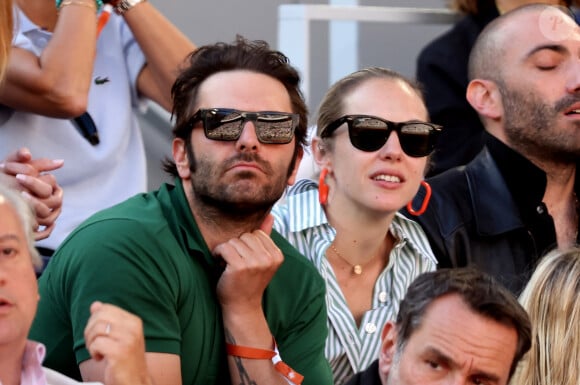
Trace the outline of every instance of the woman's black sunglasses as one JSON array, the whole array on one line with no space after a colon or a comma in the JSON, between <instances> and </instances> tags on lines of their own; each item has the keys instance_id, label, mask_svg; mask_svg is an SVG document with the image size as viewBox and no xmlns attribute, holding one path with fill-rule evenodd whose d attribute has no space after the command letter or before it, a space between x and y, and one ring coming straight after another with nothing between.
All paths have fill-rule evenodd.
<instances>
[{"instance_id":1,"label":"woman's black sunglasses","mask_svg":"<svg viewBox=\"0 0 580 385\"><path fill-rule=\"evenodd\" d=\"M406 154L412 157L423 157L429 155L434 149L437 139L441 132L442 126L430 123L420 121L392 122L378 117L365 115L346 115L336 120L325 127L320 134L321 138L330 137L334 131L344 123L348 125L349 138L353 146L362 151L369 152L373 152L378 150L384 146L393 130L397 132L399 141L402 149Z\"/></svg>"}]
</instances>

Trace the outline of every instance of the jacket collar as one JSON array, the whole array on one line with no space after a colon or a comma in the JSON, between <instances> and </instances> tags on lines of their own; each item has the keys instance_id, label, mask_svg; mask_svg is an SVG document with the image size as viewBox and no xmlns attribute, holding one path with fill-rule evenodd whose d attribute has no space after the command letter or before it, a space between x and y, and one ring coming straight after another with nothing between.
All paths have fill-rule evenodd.
<instances>
[{"instance_id":1,"label":"jacket collar","mask_svg":"<svg viewBox=\"0 0 580 385\"><path fill-rule=\"evenodd\" d=\"M517 212L513 210L515 203L507 186L504 181L500 172L488 149L484 148L480 154L471 162L466 167L466 176L471 199L472 210L474 214L474 222L478 233L482 235L490 236L504 233L522 227L523 224Z\"/></svg>"},{"instance_id":2,"label":"jacket collar","mask_svg":"<svg viewBox=\"0 0 580 385\"><path fill-rule=\"evenodd\" d=\"M486 145L480 154L466 166L466 175L476 227L479 234L491 236L507 232L525 226L523 220L541 204L547 183L546 174L523 156L510 148L494 137L486 133ZM575 190L579 195L580 180L576 177Z\"/></svg>"}]
</instances>

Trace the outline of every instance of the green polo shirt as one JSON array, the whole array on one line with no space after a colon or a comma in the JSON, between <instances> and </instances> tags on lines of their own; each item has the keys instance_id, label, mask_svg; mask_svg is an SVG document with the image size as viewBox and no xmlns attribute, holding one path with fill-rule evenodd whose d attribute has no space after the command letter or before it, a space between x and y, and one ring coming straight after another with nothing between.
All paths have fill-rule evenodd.
<instances>
[{"instance_id":1,"label":"green polo shirt","mask_svg":"<svg viewBox=\"0 0 580 385\"><path fill-rule=\"evenodd\" d=\"M45 344L48 349L44 365L79 380L78 363L91 358L84 344L83 332L89 316L89 305L96 300L115 304L141 317L143 321L147 352L180 354L183 385L206 384L225 384L230 382L225 352L221 310L214 290L221 270L210 252L191 214L181 183L178 179L175 186L165 184L156 192L138 195L112 208L99 212L83 223L63 242L39 280L40 302L30 338ZM332 375L323 351L327 334L324 283L313 265L273 230L271 237L284 254L284 261L268 286L263 297L263 308L271 331L276 339L283 360L305 377L304 384L332 384Z\"/></svg>"}]
</instances>

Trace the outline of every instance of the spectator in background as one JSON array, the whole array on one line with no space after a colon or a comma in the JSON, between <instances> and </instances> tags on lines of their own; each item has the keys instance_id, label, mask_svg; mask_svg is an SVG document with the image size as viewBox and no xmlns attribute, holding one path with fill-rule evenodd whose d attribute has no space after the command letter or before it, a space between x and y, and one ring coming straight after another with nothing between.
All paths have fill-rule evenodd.
<instances>
[{"instance_id":1,"label":"spectator in background","mask_svg":"<svg viewBox=\"0 0 580 385\"><path fill-rule=\"evenodd\" d=\"M471 82L467 90L467 99L479 114L486 128L486 145L483 151L465 167L457 167L427 180L433 188L433 195L425 214L417 218L425 231L440 267L456 267L474 265L491 274L518 295L523 288L540 257L553 247L566 248L578 242L579 215L578 196L580 192L577 164L580 154L580 38L580 29L569 13L558 7L536 4L517 8L491 22L480 35L471 54L469 68ZM416 201L421 202L423 193L419 193Z\"/></svg>"},{"instance_id":2,"label":"spectator in background","mask_svg":"<svg viewBox=\"0 0 580 385\"><path fill-rule=\"evenodd\" d=\"M44 345L26 339L33 319L39 298L37 282L33 266L42 264L34 244L34 238L31 230L34 218L31 208L18 192L7 187L9 181L2 177L0 183L0 297L2 309L0 320L0 383L4 385L69 385L78 383L56 372L41 366L45 352ZM92 314L86 332L88 349L93 357L105 365L105 385L152 385L145 363L143 335L141 321L136 317L114 306L96 302L91 306Z\"/></svg>"},{"instance_id":3,"label":"spectator in background","mask_svg":"<svg viewBox=\"0 0 580 385\"><path fill-rule=\"evenodd\" d=\"M383 340L379 357L369 368L353 377L347 385L428 385L483 384L506 385L513 374L518 362L530 347L530 321L525 311L518 303L513 295L490 276L474 269L461 268L457 269L443 269L419 276L410 286L400 306L396 321L387 323L382 333Z\"/></svg>"},{"instance_id":4,"label":"spectator in background","mask_svg":"<svg viewBox=\"0 0 580 385\"><path fill-rule=\"evenodd\" d=\"M293 184L306 134L307 110L299 88L300 77L283 54L270 50L265 42L250 42L240 38L233 44L220 43L202 47L191 54L189 65L179 76L173 88L175 123L172 160L165 167L175 178L175 185L164 184L158 191L138 195L92 217L77 228L59 249L40 280L41 302L30 335L48 345L46 365L78 379L103 380L103 365L91 358L83 343L83 328L88 315L84 310L96 299L115 304L140 316L144 321L148 366L156 384L179 385L240 383L277 384L298 383L299 377L293 370L304 376L304 384L327 385L333 383L330 369L324 357L324 344L327 334L324 283L312 265L275 231L270 234L273 222L269 212L288 184Z\"/></svg>"},{"instance_id":5,"label":"spectator in background","mask_svg":"<svg viewBox=\"0 0 580 385\"><path fill-rule=\"evenodd\" d=\"M60 168L63 164L62 160L34 159L27 148L19 148L0 162L0 172L13 177L15 184L24 194L35 208L36 220L33 224L35 232L35 239L39 240L48 237L54 228L55 222L61 210L63 194L53 175L47 172ZM13 24L13 12L11 0L4 0L0 5L0 87L3 80L11 45Z\"/></svg>"},{"instance_id":6,"label":"spectator in background","mask_svg":"<svg viewBox=\"0 0 580 385\"><path fill-rule=\"evenodd\" d=\"M526 4L539 3L570 6L578 1L576 0L466 0L450 0L450 7L454 10L460 12L463 16L451 29L427 45L420 53L417 60L417 79L424 86L426 104L432 121L445 127L432 158L432 165L429 170L429 177L453 167L466 164L480 152L484 144L483 134L484 128L478 116L465 97L468 83L468 58L476 39L485 26L499 15Z\"/></svg>"},{"instance_id":7,"label":"spectator in background","mask_svg":"<svg viewBox=\"0 0 580 385\"><path fill-rule=\"evenodd\" d=\"M49 238L38 244L43 255L48 256L79 223L98 210L108 207L146 189L146 165L143 141L137 122L136 109L144 106L145 98L152 100L169 110L171 106L170 91L181 62L195 46L146 0L114 0L106 2L116 10L99 32L100 26L106 21L106 9L101 9L101 0L64 0L33 0L16 0L15 5L17 33L14 40L4 84L0 88L0 144L0 154L7 154L25 145L35 156L50 159L63 159L66 165L54 173L66 194L58 224Z\"/></svg>"},{"instance_id":8,"label":"spectator in background","mask_svg":"<svg viewBox=\"0 0 580 385\"><path fill-rule=\"evenodd\" d=\"M324 97L319 108L318 131L312 142L313 157L322 170L319 183L306 179L299 181L287 191L286 203L275 206L272 212L276 219L275 228L314 264L326 282L329 332L325 352L333 371L335 384L340 385L353 374L366 368L378 355L380 344L380 332L385 322L395 318L399 304L408 286L418 274L436 269L436 262L425 235L418 224L403 217L398 211L411 200L420 187L428 159L440 130L437 126L430 124L420 91L414 83L397 73L383 68L367 68L348 75L333 85Z\"/></svg>"},{"instance_id":9,"label":"spectator in background","mask_svg":"<svg viewBox=\"0 0 580 385\"><path fill-rule=\"evenodd\" d=\"M521 361L512 380L511 385L577 385L580 378L580 249L576 247L564 251L556 250L551 252L542 259L520 297L520 302L530 316L532 328L532 341L530 351Z\"/></svg>"}]
</instances>

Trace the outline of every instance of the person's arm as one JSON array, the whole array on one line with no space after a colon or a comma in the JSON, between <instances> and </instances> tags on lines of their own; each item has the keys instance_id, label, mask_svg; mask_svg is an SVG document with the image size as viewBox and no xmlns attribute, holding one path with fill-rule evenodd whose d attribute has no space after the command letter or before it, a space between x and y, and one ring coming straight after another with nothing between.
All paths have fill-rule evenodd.
<instances>
[{"instance_id":1,"label":"person's arm","mask_svg":"<svg viewBox=\"0 0 580 385\"><path fill-rule=\"evenodd\" d=\"M122 219L107 219L79 228L59 249L53 258L59 259L60 264L53 264L46 272L50 278L43 281L41 287L41 297L60 303L66 303L74 347L70 346L84 381L96 381L105 383L108 371L107 360L99 360L91 355L91 346L87 343L85 329L90 317L89 308L94 301L100 301L117 306L142 318L146 350L145 359L152 381L158 385L182 385L180 349L181 330L176 307L176 297L179 293L174 284L179 279L168 265L156 263L166 259L169 251L153 241L146 248L138 242L142 239L154 237L146 227L132 220ZM110 333L115 337L130 332L113 321ZM34 336L40 341L46 340L43 334L56 332L39 326ZM62 353L54 352L47 355L47 360L58 361ZM46 314L49 303L39 306L40 314ZM172 235L165 232L155 234L160 237ZM74 277L63 274L74 270Z\"/></svg>"},{"instance_id":2,"label":"person's arm","mask_svg":"<svg viewBox=\"0 0 580 385\"><path fill-rule=\"evenodd\" d=\"M274 350L273 337L266 320L262 306L262 298L264 291L283 261L282 253L269 236L272 228L273 216L268 216L261 228L251 233L245 233L241 237L232 239L217 246L213 251L215 255L221 257L226 262L226 267L218 282L217 289L218 300L221 306L226 343L240 347L247 347L270 351ZM229 354L228 359L232 384L288 384L284 377L276 370L270 358L256 359L245 358Z\"/></svg>"},{"instance_id":3,"label":"person's arm","mask_svg":"<svg viewBox=\"0 0 580 385\"><path fill-rule=\"evenodd\" d=\"M74 0L73 3L81 3L85 5L73 4L64 6L60 9L53 34L46 47L39 56L23 48L13 47L9 60L5 81L0 88L0 103L17 110L27 111L57 118L69 118L78 116L86 111L89 90L95 55L96 39L96 6L94 0Z\"/></svg>"},{"instance_id":4,"label":"person's arm","mask_svg":"<svg viewBox=\"0 0 580 385\"><path fill-rule=\"evenodd\" d=\"M177 354L154 353L149 352L144 354L145 366L148 370L146 378L141 378L141 382L125 382L118 380L110 382L110 376L119 376L120 379L131 374L123 371L130 368L123 368L124 361L120 359L114 364L118 371L114 370L110 365L106 364L111 360L105 355L106 360L97 360L92 358L81 363L79 367L84 382L88 382L93 381L98 382L102 382L108 385L113 384L123 385L128 384L134 385L145 384L182 385L180 362L180 358Z\"/></svg>"},{"instance_id":5,"label":"person's arm","mask_svg":"<svg viewBox=\"0 0 580 385\"><path fill-rule=\"evenodd\" d=\"M29 150L24 147L7 156L0 164L0 173L4 173L8 177L13 179L13 185L22 192L34 208L36 217L36 225L34 230L35 240L40 240L48 237L54 228L57 218L60 214L62 208L63 196L63 190L58 184L56 178L48 172L61 168L64 162L61 160L53 160L44 158L40 159L33 159Z\"/></svg>"},{"instance_id":6,"label":"person's arm","mask_svg":"<svg viewBox=\"0 0 580 385\"><path fill-rule=\"evenodd\" d=\"M91 314L84 332L86 345L94 361L105 363L104 380L106 385L153 385L154 383L148 371L145 356L145 346L142 322L140 318L116 306L95 301L90 308ZM84 377L89 375L83 372Z\"/></svg>"},{"instance_id":7,"label":"person's arm","mask_svg":"<svg viewBox=\"0 0 580 385\"><path fill-rule=\"evenodd\" d=\"M147 61L137 80L137 89L144 95L169 111L171 110L171 98L170 91L178 73L180 67L187 55L191 53L196 47L184 34L165 17L149 2L142 2L125 12L123 16L145 56ZM118 2L110 2L114 4Z\"/></svg>"}]
</instances>

